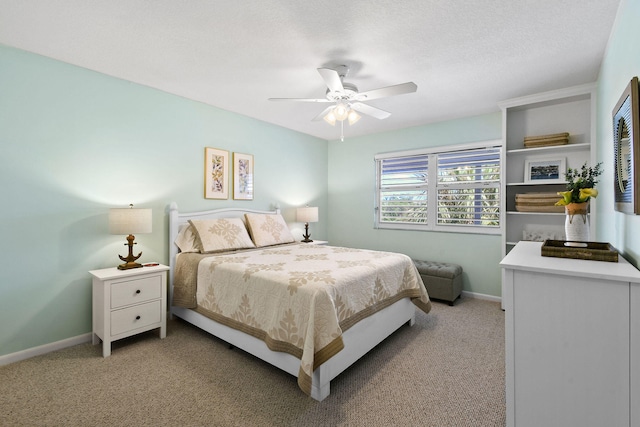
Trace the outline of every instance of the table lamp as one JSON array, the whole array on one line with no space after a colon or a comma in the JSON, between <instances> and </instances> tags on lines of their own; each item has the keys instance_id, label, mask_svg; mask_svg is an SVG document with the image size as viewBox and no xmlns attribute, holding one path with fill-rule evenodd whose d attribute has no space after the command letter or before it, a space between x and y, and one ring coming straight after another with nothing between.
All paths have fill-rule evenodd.
<instances>
[{"instance_id":1,"label":"table lamp","mask_svg":"<svg viewBox=\"0 0 640 427\"><path fill-rule=\"evenodd\" d=\"M305 234L303 234L303 238L302 242L308 243L313 242L310 238L308 227L310 222L318 222L318 207L311 207L307 206L305 207L297 208L297 221L305 223Z\"/></svg>"},{"instance_id":2,"label":"table lamp","mask_svg":"<svg viewBox=\"0 0 640 427\"><path fill-rule=\"evenodd\" d=\"M151 233L152 229L152 209L134 209L131 203L128 208L112 208L109 212L109 226L110 234L114 234L127 235L128 255L127 257L118 255L121 260L126 262L124 264L118 265L117 269L124 270L141 267L143 266L135 261L142 255L142 251L136 256L133 255L133 248L135 237L132 233Z\"/></svg>"}]
</instances>

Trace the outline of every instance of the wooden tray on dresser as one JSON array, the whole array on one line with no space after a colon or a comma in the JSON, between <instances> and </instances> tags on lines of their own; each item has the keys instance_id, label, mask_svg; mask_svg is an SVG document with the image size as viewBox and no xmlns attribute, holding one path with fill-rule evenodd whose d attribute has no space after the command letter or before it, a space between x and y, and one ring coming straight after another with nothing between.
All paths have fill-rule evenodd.
<instances>
[{"instance_id":1,"label":"wooden tray on dresser","mask_svg":"<svg viewBox=\"0 0 640 427\"><path fill-rule=\"evenodd\" d=\"M546 240L541 247L541 256L591 260L595 261L618 262L618 251L608 243L596 242L576 242L560 240Z\"/></svg>"}]
</instances>

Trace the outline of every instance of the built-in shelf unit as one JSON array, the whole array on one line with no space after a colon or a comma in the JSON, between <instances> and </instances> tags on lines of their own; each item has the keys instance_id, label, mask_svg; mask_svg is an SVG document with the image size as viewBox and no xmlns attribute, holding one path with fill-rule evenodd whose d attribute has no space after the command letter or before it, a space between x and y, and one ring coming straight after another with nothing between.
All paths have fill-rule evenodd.
<instances>
[{"instance_id":1,"label":"built-in shelf unit","mask_svg":"<svg viewBox=\"0 0 640 427\"><path fill-rule=\"evenodd\" d=\"M565 213L521 212L516 210L516 194L537 193L547 193L565 191L566 187L565 183L528 183L525 178L525 165L528 160L564 159L567 168L579 168L586 162L590 166L594 166L595 152L594 144L595 134L595 84L588 84L504 101L500 105L502 112L502 129L504 149L503 185L502 248L504 257L523 237L523 231L542 231L564 236ZM524 147L524 137L569 132L569 144L529 148ZM591 235L595 235L595 209L591 209L589 216Z\"/></svg>"}]
</instances>

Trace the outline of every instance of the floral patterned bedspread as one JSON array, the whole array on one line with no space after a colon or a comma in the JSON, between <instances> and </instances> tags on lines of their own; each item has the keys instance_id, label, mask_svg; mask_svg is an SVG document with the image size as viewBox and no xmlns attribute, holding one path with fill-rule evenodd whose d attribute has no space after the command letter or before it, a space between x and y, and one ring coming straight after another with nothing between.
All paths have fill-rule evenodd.
<instances>
[{"instance_id":1,"label":"floral patterned bedspread","mask_svg":"<svg viewBox=\"0 0 640 427\"><path fill-rule=\"evenodd\" d=\"M410 297L416 306L428 313L431 305L424 285L411 259L403 254L309 244L293 244L243 252L195 258L191 263L197 263L196 311L219 322L252 335L264 341L271 350L287 352L301 359L298 384L305 393L310 394L312 371L343 348L342 333L357 322L405 297ZM179 276L184 268L177 264L174 292L183 295L185 291L179 284L185 282Z\"/></svg>"}]
</instances>

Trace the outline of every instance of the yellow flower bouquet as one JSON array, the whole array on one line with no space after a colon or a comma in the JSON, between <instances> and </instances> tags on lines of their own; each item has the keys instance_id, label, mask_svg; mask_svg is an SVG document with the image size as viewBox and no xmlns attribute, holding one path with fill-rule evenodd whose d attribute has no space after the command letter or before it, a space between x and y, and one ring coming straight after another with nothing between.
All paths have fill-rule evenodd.
<instances>
[{"instance_id":1,"label":"yellow flower bouquet","mask_svg":"<svg viewBox=\"0 0 640 427\"><path fill-rule=\"evenodd\" d=\"M556 193L563 197L554 205L561 206L566 206L572 203L582 203L586 202L592 197L597 197L599 191L594 187L598 182L597 177L602 174L601 167L602 163L598 163L595 167L587 167L586 163L579 169L568 168L565 177L567 181L567 191Z\"/></svg>"}]
</instances>

